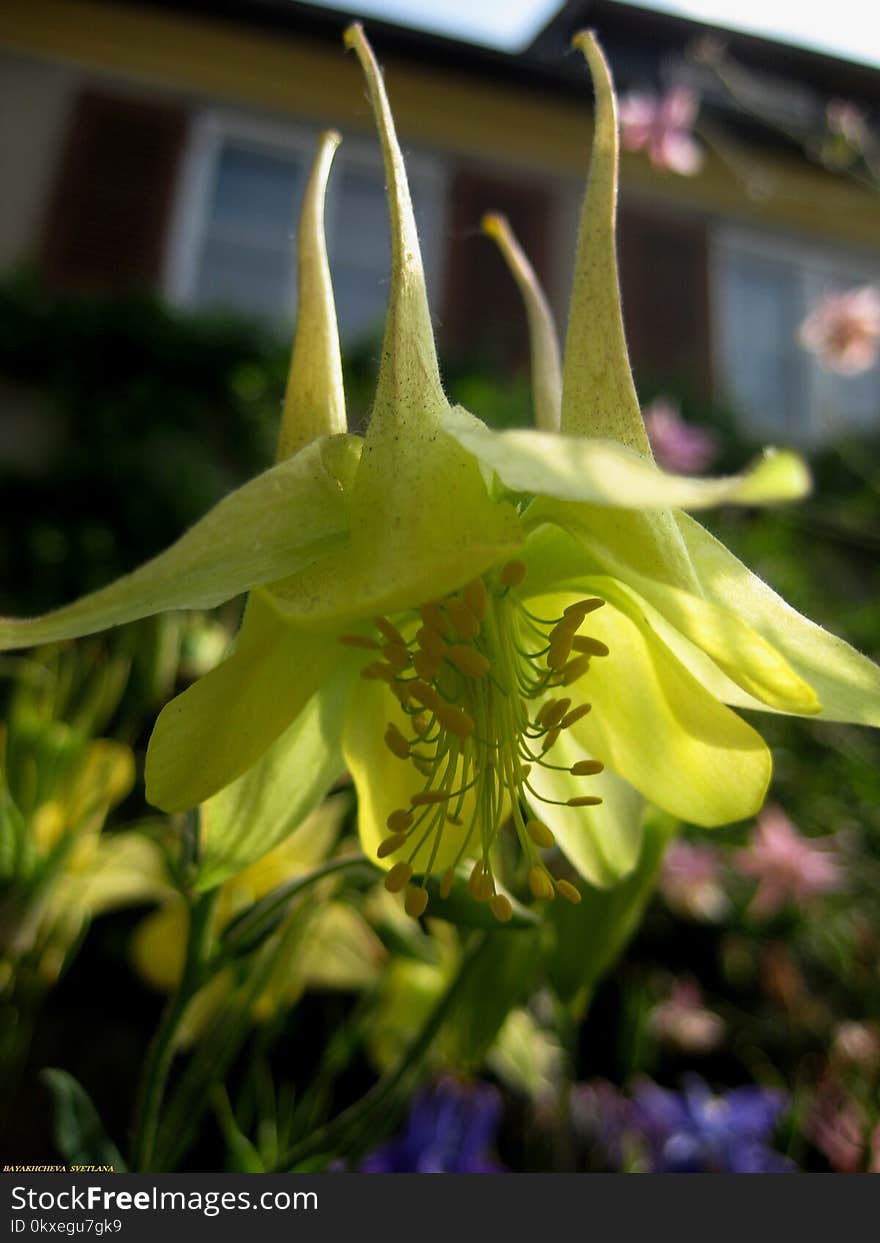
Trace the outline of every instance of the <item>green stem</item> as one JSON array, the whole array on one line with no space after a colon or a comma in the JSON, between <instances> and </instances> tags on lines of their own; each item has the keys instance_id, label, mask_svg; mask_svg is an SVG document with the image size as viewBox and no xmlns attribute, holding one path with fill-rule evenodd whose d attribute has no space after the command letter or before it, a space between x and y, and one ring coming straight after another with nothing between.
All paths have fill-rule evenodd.
<instances>
[{"instance_id":1,"label":"green stem","mask_svg":"<svg viewBox=\"0 0 880 1243\"><path fill-rule=\"evenodd\" d=\"M367 1094L336 1117L282 1154L275 1165L273 1172L288 1172L310 1158L331 1150L349 1133L363 1126L403 1081L420 1064L452 1009L471 972L488 942L488 938L484 935L474 941L466 952L456 975L398 1064L390 1073L376 1083Z\"/></svg>"},{"instance_id":2,"label":"green stem","mask_svg":"<svg viewBox=\"0 0 880 1243\"><path fill-rule=\"evenodd\" d=\"M212 930L211 926L219 888L197 897L191 909L184 968L179 986L168 1004L150 1047L139 1093L129 1167L133 1172L150 1170L165 1089L174 1054L176 1034L181 1020L192 998L204 982L206 961L209 953Z\"/></svg>"}]
</instances>

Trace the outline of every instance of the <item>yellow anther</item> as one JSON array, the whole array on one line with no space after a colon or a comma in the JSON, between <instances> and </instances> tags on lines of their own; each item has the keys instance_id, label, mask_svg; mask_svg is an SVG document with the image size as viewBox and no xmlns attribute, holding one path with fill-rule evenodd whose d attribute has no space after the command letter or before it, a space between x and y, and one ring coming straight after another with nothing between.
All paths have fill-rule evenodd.
<instances>
[{"instance_id":1,"label":"yellow anther","mask_svg":"<svg viewBox=\"0 0 880 1243\"><path fill-rule=\"evenodd\" d=\"M464 710L455 706L443 703L436 709L436 716L439 723L443 728L457 737L463 739L471 735L475 729L475 724L471 716Z\"/></svg>"},{"instance_id":2,"label":"yellow anther","mask_svg":"<svg viewBox=\"0 0 880 1243\"><path fill-rule=\"evenodd\" d=\"M381 651L385 659L395 670L400 671L407 668L410 662L410 658L406 647L398 644L388 643L382 647Z\"/></svg>"},{"instance_id":3,"label":"yellow anther","mask_svg":"<svg viewBox=\"0 0 880 1243\"><path fill-rule=\"evenodd\" d=\"M339 642L349 647L367 650L378 650L379 644L377 641L369 637L357 634L345 634L340 636Z\"/></svg>"},{"instance_id":4,"label":"yellow anther","mask_svg":"<svg viewBox=\"0 0 880 1243\"><path fill-rule=\"evenodd\" d=\"M455 871L451 866L444 874L439 886L439 896L444 900L448 898L451 892L455 878Z\"/></svg>"},{"instance_id":5,"label":"yellow anther","mask_svg":"<svg viewBox=\"0 0 880 1243\"><path fill-rule=\"evenodd\" d=\"M410 695L409 683L399 680L390 683L390 689L405 710L408 707Z\"/></svg>"},{"instance_id":6,"label":"yellow anther","mask_svg":"<svg viewBox=\"0 0 880 1243\"><path fill-rule=\"evenodd\" d=\"M430 682L436 677L442 662L442 656L437 657L432 653L422 650L417 650L413 656L412 661L415 671L423 681Z\"/></svg>"},{"instance_id":7,"label":"yellow anther","mask_svg":"<svg viewBox=\"0 0 880 1243\"><path fill-rule=\"evenodd\" d=\"M412 718L411 723L414 731L418 736L423 737L428 734L431 726L431 717L425 712L418 712Z\"/></svg>"},{"instance_id":8,"label":"yellow anther","mask_svg":"<svg viewBox=\"0 0 880 1243\"><path fill-rule=\"evenodd\" d=\"M475 639L480 633L480 622L464 600L453 596L446 601L446 610L458 636L461 640L466 642Z\"/></svg>"},{"instance_id":9,"label":"yellow anther","mask_svg":"<svg viewBox=\"0 0 880 1243\"><path fill-rule=\"evenodd\" d=\"M531 765L527 764L520 765L519 774L519 778L520 782L525 782L531 773Z\"/></svg>"},{"instance_id":10,"label":"yellow anther","mask_svg":"<svg viewBox=\"0 0 880 1243\"><path fill-rule=\"evenodd\" d=\"M361 671L361 677L370 680L384 680L390 684L394 682L397 676L397 671L389 665L382 662L374 662L364 667Z\"/></svg>"},{"instance_id":11,"label":"yellow anther","mask_svg":"<svg viewBox=\"0 0 880 1243\"><path fill-rule=\"evenodd\" d=\"M548 668L555 671L562 669L568 660L572 649L573 636L570 630L557 626L551 634L546 660Z\"/></svg>"},{"instance_id":12,"label":"yellow anther","mask_svg":"<svg viewBox=\"0 0 880 1243\"><path fill-rule=\"evenodd\" d=\"M385 744L392 753L399 758L407 760L410 756L410 745L397 726L392 723L388 725L384 737Z\"/></svg>"},{"instance_id":13,"label":"yellow anther","mask_svg":"<svg viewBox=\"0 0 880 1243\"><path fill-rule=\"evenodd\" d=\"M526 824L526 830L529 836L538 847L544 849L552 847L555 843L556 839L553 833L547 825L536 819L529 819Z\"/></svg>"},{"instance_id":14,"label":"yellow anther","mask_svg":"<svg viewBox=\"0 0 880 1243\"><path fill-rule=\"evenodd\" d=\"M446 632L447 624L440 602L436 601L432 601L420 607L418 611L425 625L438 632L441 636Z\"/></svg>"},{"instance_id":15,"label":"yellow anther","mask_svg":"<svg viewBox=\"0 0 880 1243\"><path fill-rule=\"evenodd\" d=\"M603 798L596 796L577 796L567 799L567 805L573 807L597 806L602 804Z\"/></svg>"},{"instance_id":16,"label":"yellow anther","mask_svg":"<svg viewBox=\"0 0 880 1243\"><path fill-rule=\"evenodd\" d=\"M576 636L572 645L575 651L596 656L606 656L610 653L607 645L599 640L589 636Z\"/></svg>"},{"instance_id":17,"label":"yellow anther","mask_svg":"<svg viewBox=\"0 0 880 1243\"><path fill-rule=\"evenodd\" d=\"M411 803L413 807L439 804L445 802L449 799L450 794L442 790L430 789L419 792L412 796Z\"/></svg>"},{"instance_id":18,"label":"yellow anther","mask_svg":"<svg viewBox=\"0 0 880 1243\"><path fill-rule=\"evenodd\" d=\"M411 812L407 809L396 809L390 813L386 820L386 825L391 832L396 835L404 834L411 826L414 818Z\"/></svg>"},{"instance_id":19,"label":"yellow anther","mask_svg":"<svg viewBox=\"0 0 880 1243\"><path fill-rule=\"evenodd\" d=\"M539 727L544 727L548 713L552 711L558 701L552 698L546 701L539 710L535 718L535 725Z\"/></svg>"},{"instance_id":20,"label":"yellow anther","mask_svg":"<svg viewBox=\"0 0 880 1243\"><path fill-rule=\"evenodd\" d=\"M475 648L462 644L456 644L449 647L446 654L448 659L463 673L470 677L481 678L488 672L491 666L489 660Z\"/></svg>"},{"instance_id":21,"label":"yellow anther","mask_svg":"<svg viewBox=\"0 0 880 1243\"><path fill-rule=\"evenodd\" d=\"M560 735L561 729L557 726L548 732L543 739L542 744L542 754L546 753L554 746Z\"/></svg>"},{"instance_id":22,"label":"yellow anther","mask_svg":"<svg viewBox=\"0 0 880 1243\"><path fill-rule=\"evenodd\" d=\"M401 633L387 618L381 616L374 619L374 624L385 638L387 642L399 645L405 647L406 643Z\"/></svg>"},{"instance_id":23,"label":"yellow anther","mask_svg":"<svg viewBox=\"0 0 880 1243\"><path fill-rule=\"evenodd\" d=\"M461 593L465 602L478 620L482 620L485 615L487 604L487 591L482 578L476 578L466 584Z\"/></svg>"},{"instance_id":24,"label":"yellow anther","mask_svg":"<svg viewBox=\"0 0 880 1243\"><path fill-rule=\"evenodd\" d=\"M399 893L408 883L412 875L413 870L411 866L408 862L402 861L394 865L385 876L384 885L387 891L393 893Z\"/></svg>"},{"instance_id":25,"label":"yellow anther","mask_svg":"<svg viewBox=\"0 0 880 1243\"><path fill-rule=\"evenodd\" d=\"M384 858L395 853L406 844L407 838L406 833L398 833L385 838L380 844L377 850L377 858Z\"/></svg>"},{"instance_id":26,"label":"yellow anther","mask_svg":"<svg viewBox=\"0 0 880 1243\"><path fill-rule=\"evenodd\" d=\"M570 770L573 776L587 776L599 774L604 770L604 766L600 761L594 760L581 760L572 765Z\"/></svg>"},{"instance_id":27,"label":"yellow anther","mask_svg":"<svg viewBox=\"0 0 880 1243\"><path fill-rule=\"evenodd\" d=\"M438 661L441 661L446 650L446 646L440 633L431 626L425 625L419 629L416 635L416 642L421 650Z\"/></svg>"},{"instance_id":28,"label":"yellow anther","mask_svg":"<svg viewBox=\"0 0 880 1243\"><path fill-rule=\"evenodd\" d=\"M582 896L578 889L568 881L563 879L555 880L555 888L558 895L567 901L575 905L580 903Z\"/></svg>"},{"instance_id":29,"label":"yellow anther","mask_svg":"<svg viewBox=\"0 0 880 1243\"><path fill-rule=\"evenodd\" d=\"M572 684L589 671L590 663L590 658L587 656L579 656L568 663L562 671L562 683L567 686Z\"/></svg>"},{"instance_id":30,"label":"yellow anther","mask_svg":"<svg viewBox=\"0 0 880 1243\"><path fill-rule=\"evenodd\" d=\"M588 703L580 705L567 714L560 723L561 728L566 729L580 720L591 711L592 705Z\"/></svg>"},{"instance_id":31,"label":"yellow anther","mask_svg":"<svg viewBox=\"0 0 880 1243\"><path fill-rule=\"evenodd\" d=\"M426 708L434 712L442 701L438 693L434 688L423 681L415 681L410 684L410 692L412 697Z\"/></svg>"},{"instance_id":32,"label":"yellow anther","mask_svg":"<svg viewBox=\"0 0 880 1243\"><path fill-rule=\"evenodd\" d=\"M537 899L552 899L555 893L555 889L552 879L545 869L536 863L529 870L527 879L529 888L533 896Z\"/></svg>"},{"instance_id":33,"label":"yellow anther","mask_svg":"<svg viewBox=\"0 0 880 1243\"><path fill-rule=\"evenodd\" d=\"M425 888L417 886L410 886L407 891L405 902L405 909L408 915L416 919L420 918L423 914L428 904L428 894Z\"/></svg>"},{"instance_id":34,"label":"yellow anther","mask_svg":"<svg viewBox=\"0 0 880 1243\"><path fill-rule=\"evenodd\" d=\"M468 882L469 889L473 897L478 901L488 900L492 895L493 887L491 875L485 871L482 861L476 861Z\"/></svg>"},{"instance_id":35,"label":"yellow anther","mask_svg":"<svg viewBox=\"0 0 880 1243\"><path fill-rule=\"evenodd\" d=\"M502 568L499 575L499 579L503 587L515 588L520 585L524 580L526 576L527 570L525 563L519 560L510 560Z\"/></svg>"},{"instance_id":36,"label":"yellow anther","mask_svg":"<svg viewBox=\"0 0 880 1243\"><path fill-rule=\"evenodd\" d=\"M598 598L587 598L566 607L563 614L563 618L577 629L587 615L604 605L605 601Z\"/></svg>"},{"instance_id":37,"label":"yellow anther","mask_svg":"<svg viewBox=\"0 0 880 1243\"><path fill-rule=\"evenodd\" d=\"M495 894L489 901L489 905L492 912L495 917L499 922L506 923L511 919L513 912L512 904L508 898L502 894Z\"/></svg>"},{"instance_id":38,"label":"yellow anther","mask_svg":"<svg viewBox=\"0 0 880 1243\"><path fill-rule=\"evenodd\" d=\"M551 700L547 702L539 715L539 723L545 728L553 728L560 724L571 706L571 698L564 698L557 700Z\"/></svg>"}]
</instances>

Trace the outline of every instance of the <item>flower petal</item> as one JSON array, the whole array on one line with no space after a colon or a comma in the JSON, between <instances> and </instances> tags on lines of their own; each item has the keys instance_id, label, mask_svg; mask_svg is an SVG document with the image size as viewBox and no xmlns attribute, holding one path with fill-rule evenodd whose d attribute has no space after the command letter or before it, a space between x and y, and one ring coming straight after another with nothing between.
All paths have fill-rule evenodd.
<instances>
[{"instance_id":1,"label":"flower petal","mask_svg":"<svg viewBox=\"0 0 880 1243\"><path fill-rule=\"evenodd\" d=\"M679 525L707 597L734 611L786 656L792 667L814 687L822 707L821 718L880 726L880 667L848 644L798 613L696 522L681 515Z\"/></svg>"},{"instance_id":2,"label":"flower petal","mask_svg":"<svg viewBox=\"0 0 880 1243\"><path fill-rule=\"evenodd\" d=\"M201 855L197 887L205 890L239 873L292 835L291 855L295 855L297 831L301 826L307 835L312 829L308 817L315 811L345 767L340 744L343 714L349 692L351 672L347 665L330 677L285 730L244 774L201 804Z\"/></svg>"},{"instance_id":3,"label":"flower petal","mask_svg":"<svg viewBox=\"0 0 880 1243\"><path fill-rule=\"evenodd\" d=\"M589 180L582 211L564 357L561 427L570 436L604 437L627 446L650 461L651 453L630 368L622 317L615 240L615 224L618 175L618 141L616 103L610 71L594 37L587 31L577 34L573 42L585 55L592 75L595 98L594 128Z\"/></svg>"},{"instance_id":4,"label":"flower petal","mask_svg":"<svg viewBox=\"0 0 880 1243\"><path fill-rule=\"evenodd\" d=\"M435 840L433 835L413 853L414 844L420 842L421 834L417 833L411 844L389 857L379 860L376 852L381 841L391 835L385 820L393 810L409 807L411 797L427 784L410 761L393 756L383 741L387 725L392 722L408 735L411 731L408 720L384 682L358 679L346 718L343 746L347 766L354 780L358 795L358 828L363 851L381 867L388 868L404 858L412 861L416 874L428 866ZM459 815L464 822L461 827L448 823L444 824L440 845L432 865L432 872L442 872L456 861L474 809L473 792L467 792ZM479 824L473 832L471 856L476 857L480 847ZM435 809L428 807L423 829L428 829Z\"/></svg>"},{"instance_id":5,"label":"flower petal","mask_svg":"<svg viewBox=\"0 0 880 1243\"><path fill-rule=\"evenodd\" d=\"M536 427L544 431L558 431L560 426L562 377L559 343L551 310L535 273L505 217L495 214L484 215L481 229L495 240L519 288L527 313L531 352L531 379Z\"/></svg>"},{"instance_id":6,"label":"flower petal","mask_svg":"<svg viewBox=\"0 0 880 1243\"><path fill-rule=\"evenodd\" d=\"M538 797L529 798L534 815L548 823L564 853L580 874L593 885L602 888L614 884L630 873L638 861L642 843L642 825L644 802L642 796L615 773L607 770L586 780L535 764L528 780L540 796L561 802L578 795L588 794L602 797L603 803L595 807L546 806ZM555 765L570 765L589 757L569 731L563 731L547 758Z\"/></svg>"},{"instance_id":7,"label":"flower petal","mask_svg":"<svg viewBox=\"0 0 880 1243\"><path fill-rule=\"evenodd\" d=\"M166 705L158 717L148 748L145 773L147 800L167 811L181 811L194 807L246 772L292 721L341 660L341 648L326 637L299 634L279 617L263 593L254 593L249 601L236 649L229 658Z\"/></svg>"},{"instance_id":8,"label":"flower petal","mask_svg":"<svg viewBox=\"0 0 880 1243\"><path fill-rule=\"evenodd\" d=\"M737 715L710 695L656 636L642 615L628 616L614 602L590 616L589 632L610 647L610 655L593 661L588 673L575 686L577 697L593 703L593 711L570 728L579 743L658 806L690 822L709 827L755 815L763 802L771 772L771 754L760 736ZM540 601L543 616L558 616L572 596Z\"/></svg>"},{"instance_id":9,"label":"flower petal","mask_svg":"<svg viewBox=\"0 0 880 1243\"><path fill-rule=\"evenodd\" d=\"M821 707L814 688L798 674L783 654L734 611L697 594L639 572L624 560L625 548L594 537L589 525L576 529L576 540L549 526L531 536L526 560L530 568L525 587L538 594L544 585L568 583L571 589L609 599L636 621L642 617L705 688L724 702L739 702L735 688L745 691L741 706L807 715L817 714ZM604 534L618 534L609 524ZM590 570L610 571L611 577Z\"/></svg>"},{"instance_id":10,"label":"flower petal","mask_svg":"<svg viewBox=\"0 0 880 1243\"><path fill-rule=\"evenodd\" d=\"M54 612L32 619L0 619L0 650L78 637L170 609L210 608L258 584L281 578L309 564L343 535L349 524L342 483L350 476L361 445L357 438L345 436L314 442L294 457L270 469L226 497L167 550L116 582Z\"/></svg>"},{"instance_id":11,"label":"flower petal","mask_svg":"<svg viewBox=\"0 0 880 1243\"><path fill-rule=\"evenodd\" d=\"M347 431L340 345L324 229L324 200L332 160L342 138L333 131L321 134L318 149L304 196L298 231L298 265L296 333L283 409L277 455L279 461L289 457L314 439Z\"/></svg>"},{"instance_id":12,"label":"flower petal","mask_svg":"<svg viewBox=\"0 0 880 1243\"><path fill-rule=\"evenodd\" d=\"M745 473L713 480L670 474L616 441L554 434L524 429L496 432L458 406L443 417L444 428L466 449L495 472L511 491L633 510L666 509L701 509L729 503L752 505L796 499L807 493L810 479L803 461L791 451L767 450Z\"/></svg>"},{"instance_id":13,"label":"flower petal","mask_svg":"<svg viewBox=\"0 0 880 1243\"><path fill-rule=\"evenodd\" d=\"M508 503L496 503L489 495L478 463L441 429L442 418L448 408L440 380L415 221L404 166L381 74L360 25L349 26L344 39L356 52L364 72L382 146L388 188L392 258L391 285L379 377L363 454L352 493L351 538L346 550L326 564L284 586L285 608L291 617L317 624L353 614L352 601L362 599L365 611L386 610L423 601L459 585L495 561L513 553L521 538L515 511Z\"/></svg>"}]
</instances>

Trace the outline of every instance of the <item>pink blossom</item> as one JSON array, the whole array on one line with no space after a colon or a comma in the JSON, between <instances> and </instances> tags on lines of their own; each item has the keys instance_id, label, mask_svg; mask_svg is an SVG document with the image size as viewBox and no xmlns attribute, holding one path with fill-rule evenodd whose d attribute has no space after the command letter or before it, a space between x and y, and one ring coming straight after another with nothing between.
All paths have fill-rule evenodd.
<instances>
[{"instance_id":1,"label":"pink blossom","mask_svg":"<svg viewBox=\"0 0 880 1243\"><path fill-rule=\"evenodd\" d=\"M659 464L670 471L687 474L700 472L710 465L718 454L718 439L711 430L684 422L677 405L665 398L658 398L645 409L644 416L647 431L652 448Z\"/></svg>"},{"instance_id":2,"label":"pink blossom","mask_svg":"<svg viewBox=\"0 0 880 1243\"><path fill-rule=\"evenodd\" d=\"M864 1111L860 1104L846 1093L840 1084L831 1076L827 1076L820 1085L805 1127L808 1137L825 1156L834 1171L841 1173L856 1173L864 1169L867 1121Z\"/></svg>"},{"instance_id":3,"label":"pink blossom","mask_svg":"<svg viewBox=\"0 0 880 1243\"><path fill-rule=\"evenodd\" d=\"M658 1038L688 1054L697 1054L709 1052L718 1047L724 1038L725 1025L721 1017L705 1006L699 985L693 980L676 980L667 998L652 1009L648 1019L651 1029Z\"/></svg>"},{"instance_id":4,"label":"pink blossom","mask_svg":"<svg viewBox=\"0 0 880 1243\"><path fill-rule=\"evenodd\" d=\"M880 1026L874 1023L847 1021L837 1025L834 1034L832 1052L839 1061L870 1071L880 1066Z\"/></svg>"},{"instance_id":5,"label":"pink blossom","mask_svg":"<svg viewBox=\"0 0 880 1243\"><path fill-rule=\"evenodd\" d=\"M621 99L619 107L621 137L624 148L631 151L645 150L655 168L666 170L683 175L692 175L699 171L703 158L702 151L693 138L691 131L699 107L699 97L687 87L671 87L662 98L648 92L634 92Z\"/></svg>"},{"instance_id":6,"label":"pink blossom","mask_svg":"<svg viewBox=\"0 0 880 1243\"><path fill-rule=\"evenodd\" d=\"M823 894L839 889L843 883L838 861L829 839L809 839L803 836L779 807L769 806L762 811L748 848L734 854L734 863L741 872L758 880L758 887L750 908L755 915L766 916L773 914L790 902L805 904Z\"/></svg>"},{"instance_id":7,"label":"pink blossom","mask_svg":"<svg viewBox=\"0 0 880 1243\"><path fill-rule=\"evenodd\" d=\"M870 285L843 292L825 294L805 318L799 329L799 340L806 349L815 354L824 366L841 374L854 375L868 370L875 364L880 348L880 290Z\"/></svg>"},{"instance_id":8,"label":"pink blossom","mask_svg":"<svg viewBox=\"0 0 880 1243\"><path fill-rule=\"evenodd\" d=\"M660 890L670 909L697 920L714 921L719 919L726 913L729 903L723 887L720 856L715 847L676 841L668 848L664 857L659 884Z\"/></svg>"},{"instance_id":9,"label":"pink blossom","mask_svg":"<svg viewBox=\"0 0 880 1243\"><path fill-rule=\"evenodd\" d=\"M826 105L826 120L829 131L843 138L854 148L862 148L868 136L868 130L865 113L851 102L834 98Z\"/></svg>"}]
</instances>

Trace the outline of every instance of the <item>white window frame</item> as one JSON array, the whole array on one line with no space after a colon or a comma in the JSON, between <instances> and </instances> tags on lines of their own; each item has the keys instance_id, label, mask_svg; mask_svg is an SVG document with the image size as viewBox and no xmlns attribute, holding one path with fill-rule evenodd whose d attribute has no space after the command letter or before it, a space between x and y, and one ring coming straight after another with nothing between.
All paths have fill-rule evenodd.
<instances>
[{"instance_id":1,"label":"white window frame","mask_svg":"<svg viewBox=\"0 0 880 1243\"><path fill-rule=\"evenodd\" d=\"M163 288L166 298L176 306L193 307L201 247L207 226L221 153L226 142L232 141L281 155L302 157L307 171L316 152L320 127L274 120L221 110L209 110L198 115L192 123L179 177L163 273ZM423 211L419 238L432 310L442 306L449 167L441 155L423 150L405 155L410 180L427 186L428 193L419 203ZM344 136L331 173L325 222L333 271L332 243L337 199L333 192L333 182L345 164L364 167L374 173L383 170L378 140ZM290 320L296 313L291 289ZM291 247L295 247L295 236L291 235Z\"/></svg>"},{"instance_id":2,"label":"white window frame","mask_svg":"<svg viewBox=\"0 0 880 1243\"><path fill-rule=\"evenodd\" d=\"M880 253L839 245L826 239L811 239L740 224L722 223L711 230L709 251L712 363L719 396L732 400L733 394L724 390L729 361L725 357L725 334L722 287L724 260L731 255L791 263L801 274L802 292L808 293L802 305L803 317L822 294L840 288L842 276L848 289L880 282ZM823 443L836 434L859 425L843 414L833 421L827 417L833 383L841 378L825 368L807 351L803 350L804 378L807 397L803 420L786 431L787 438L806 445ZM758 415L743 409L741 415L753 432L766 434ZM880 378L878 374L878 416L880 420ZM795 339L791 347L796 350L802 349ZM822 283L823 269L828 283ZM807 291L803 285L815 285Z\"/></svg>"}]
</instances>

